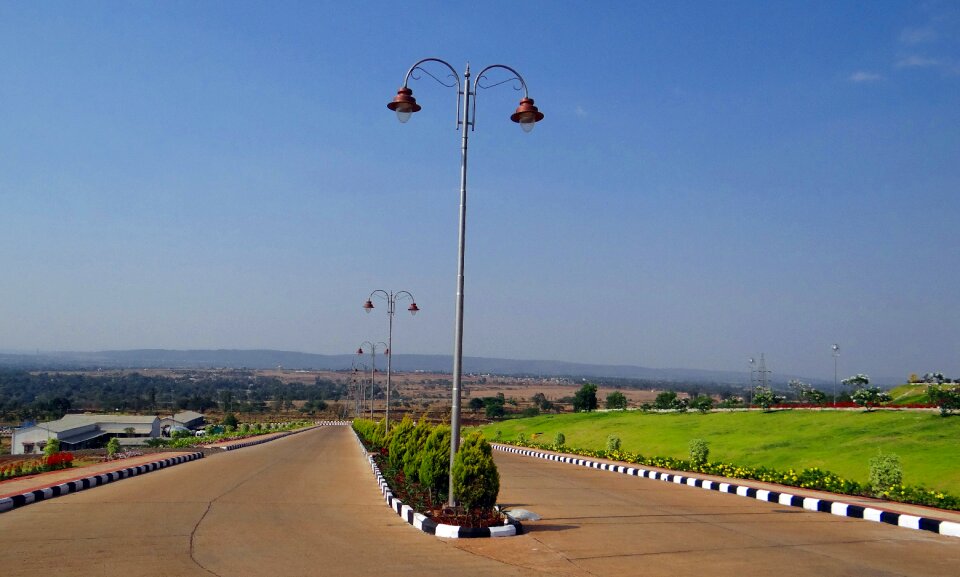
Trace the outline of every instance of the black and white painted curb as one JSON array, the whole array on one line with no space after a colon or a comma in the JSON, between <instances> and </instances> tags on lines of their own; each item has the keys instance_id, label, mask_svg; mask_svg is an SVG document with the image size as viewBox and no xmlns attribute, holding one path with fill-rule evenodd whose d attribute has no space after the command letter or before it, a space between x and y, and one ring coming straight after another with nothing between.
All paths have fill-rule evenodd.
<instances>
[{"instance_id":1,"label":"black and white painted curb","mask_svg":"<svg viewBox=\"0 0 960 577\"><path fill-rule=\"evenodd\" d=\"M288 431L265 438L253 439L249 441L230 445L219 446L219 448L225 451L230 451L274 441L292 435L315 429L324 426L339 426L350 425L351 421L320 421L313 426L293 431Z\"/></svg>"},{"instance_id":2,"label":"black and white painted curb","mask_svg":"<svg viewBox=\"0 0 960 577\"><path fill-rule=\"evenodd\" d=\"M144 474L183 463L199 459L205 455L201 452L197 452L131 467L115 471L104 473L66 482L58 485L0 499L0 513L5 512L34 503L100 486L120 480Z\"/></svg>"},{"instance_id":3,"label":"black and white painted curb","mask_svg":"<svg viewBox=\"0 0 960 577\"><path fill-rule=\"evenodd\" d=\"M522 534L522 524L509 518L503 526L484 528L472 528L438 523L425 515L414 511L412 507L404 503L395 497L373 458L366 450L355 431L353 431L361 450L367 458L387 504L405 521L419 530L438 537L451 538L470 538L507 537Z\"/></svg>"},{"instance_id":4,"label":"black and white painted curb","mask_svg":"<svg viewBox=\"0 0 960 577\"><path fill-rule=\"evenodd\" d=\"M706 489L809 510L829 513L840 516L863 519L913 529L929 531L947 536L960 537L960 523L898 513L835 501L808 497L750 487L640 468L615 465L550 453L546 453L507 445L491 444L494 449L515 454L582 466L596 469Z\"/></svg>"}]
</instances>

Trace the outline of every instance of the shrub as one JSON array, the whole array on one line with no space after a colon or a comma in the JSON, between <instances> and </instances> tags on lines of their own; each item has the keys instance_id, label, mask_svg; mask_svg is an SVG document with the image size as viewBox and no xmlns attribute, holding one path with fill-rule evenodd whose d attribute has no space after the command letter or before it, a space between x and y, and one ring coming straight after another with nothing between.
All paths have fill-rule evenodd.
<instances>
[{"instance_id":1,"label":"shrub","mask_svg":"<svg viewBox=\"0 0 960 577\"><path fill-rule=\"evenodd\" d=\"M705 414L712 410L714 403L713 399L706 395L700 395L691 401L690 407L698 411L702 414Z\"/></svg>"},{"instance_id":2,"label":"shrub","mask_svg":"<svg viewBox=\"0 0 960 577\"><path fill-rule=\"evenodd\" d=\"M60 452L60 440L55 438L50 438L47 442L44 448L44 455L48 457Z\"/></svg>"},{"instance_id":3,"label":"shrub","mask_svg":"<svg viewBox=\"0 0 960 577\"><path fill-rule=\"evenodd\" d=\"M447 425L437 425L426 438L420 457L419 477L420 483L427 487L434 496L446 495L449 482L449 465L451 434L451 428Z\"/></svg>"},{"instance_id":4,"label":"shrub","mask_svg":"<svg viewBox=\"0 0 960 577\"><path fill-rule=\"evenodd\" d=\"M764 411L768 411L771 407L778 404L784 400L783 396L776 393L769 387L756 386L753 402L757 405L761 407Z\"/></svg>"},{"instance_id":5,"label":"shrub","mask_svg":"<svg viewBox=\"0 0 960 577\"><path fill-rule=\"evenodd\" d=\"M517 442L520 444L525 444L526 442L526 437L525 433L521 432L520 431L517 435Z\"/></svg>"},{"instance_id":6,"label":"shrub","mask_svg":"<svg viewBox=\"0 0 960 577\"><path fill-rule=\"evenodd\" d=\"M405 476L409 482L417 482L419 478L419 470L422 458L423 450L426 440L432 431L432 428L425 418L420 418L416 425L407 437L406 443L404 447L404 455L402 465Z\"/></svg>"},{"instance_id":7,"label":"shrub","mask_svg":"<svg viewBox=\"0 0 960 577\"><path fill-rule=\"evenodd\" d=\"M558 448L562 448L565 444L565 435L561 432L557 432L554 437L554 447Z\"/></svg>"},{"instance_id":8,"label":"shrub","mask_svg":"<svg viewBox=\"0 0 960 577\"><path fill-rule=\"evenodd\" d=\"M609 452L615 451L619 451L621 446L621 440L618 436L614 435L608 435L606 442L606 450Z\"/></svg>"},{"instance_id":9,"label":"shrub","mask_svg":"<svg viewBox=\"0 0 960 577\"><path fill-rule=\"evenodd\" d=\"M901 484L903 475L901 463L898 455L894 454L879 454L870 460L869 481L872 493L876 497L886 496L886 493L893 487Z\"/></svg>"},{"instance_id":10,"label":"shrub","mask_svg":"<svg viewBox=\"0 0 960 577\"><path fill-rule=\"evenodd\" d=\"M453 471L453 480L454 490L459 501L465 509L487 511L494 507L499 491L500 481L498 471L492 456L492 448L480 432L476 431L466 437L460 447L455 457Z\"/></svg>"},{"instance_id":11,"label":"shrub","mask_svg":"<svg viewBox=\"0 0 960 577\"><path fill-rule=\"evenodd\" d=\"M107 455L111 458L115 456L120 450L120 443L118 438L112 437L108 442L106 446Z\"/></svg>"},{"instance_id":12,"label":"shrub","mask_svg":"<svg viewBox=\"0 0 960 577\"><path fill-rule=\"evenodd\" d=\"M689 444L689 450L691 463L695 466L701 466L707 463L709 455L709 447L708 442L702 439L692 439Z\"/></svg>"},{"instance_id":13,"label":"shrub","mask_svg":"<svg viewBox=\"0 0 960 577\"><path fill-rule=\"evenodd\" d=\"M950 415L954 411L960 410L960 389L944 387L938 384L930 384L927 389L927 395L931 403L939 407L941 416L945 417Z\"/></svg>"},{"instance_id":14,"label":"shrub","mask_svg":"<svg viewBox=\"0 0 960 577\"><path fill-rule=\"evenodd\" d=\"M389 450L388 461L391 467L395 469L402 469L405 454L407 438L413 430L414 427L412 419L406 414L399 424L395 425L387 436L387 445Z\"/></svg>"},{"instance_id":15,"label":"shrub","mask_svg":"<svg viewBox=\"0 0 960 577\"><path fill-rule=\"evenodd\" d=\"M221 424L227 427L233 427L235 430L238 426L238 421L236 416L232 413L227 413L224 418Z\"/></svg>"},{"instance_id":16,"label":"shrub","mask_svg":"<svg viewBox=\"0 0 960 577\"><path fill-rule=\"evenodd\" d=\"M891 396L887 393L882 391L876 387L864 387L856 390L851 396L853 401L858 405L865 408L869 411L879 404L891 401Z\"/></svg>"}]
</instances>

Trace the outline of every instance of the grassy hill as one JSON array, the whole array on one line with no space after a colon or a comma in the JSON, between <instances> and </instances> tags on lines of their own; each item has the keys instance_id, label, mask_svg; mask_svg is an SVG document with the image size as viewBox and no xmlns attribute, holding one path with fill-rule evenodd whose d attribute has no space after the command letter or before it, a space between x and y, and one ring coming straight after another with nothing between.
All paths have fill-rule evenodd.
<instances>
[{"instance_id":1,"label":"grassy hill","mask_svg":"<svg viewBox=\"0 0 960 577\"><path fill-rule=\"evenodd\" d=\"M905 483L960 494L960 416L944 418L933 412L897 411L794 411L744 412L646 414L638 412L617 412L550 415L494 423L481 428L490 440L500 431L503 439L515 439L520 432L538 442L551 443L556 432L564 433L567 446L594 449L605 448L607 435L614 434L622 438L622 449L647 455L689 459L688 444L691 439L702 438L710 443L710 460L753 466L766 466L780 469L818 467L859 482L867 481L870 458L879 452L899 454L903 465Z\"/></svg>"}]
</instances>

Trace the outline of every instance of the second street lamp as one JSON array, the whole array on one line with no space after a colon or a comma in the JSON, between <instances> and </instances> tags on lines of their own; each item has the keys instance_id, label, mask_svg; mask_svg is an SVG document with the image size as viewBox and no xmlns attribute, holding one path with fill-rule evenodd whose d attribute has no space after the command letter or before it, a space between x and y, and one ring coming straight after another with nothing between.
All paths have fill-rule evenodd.
<instances>
[{"instance_id":1,"label":"second street lamp","mask_svg":"<svg viewBox=\"0 0 960 577\"><path fill-rule=\"evenodd\" d=\"M545 118L529 96L526 83L518 72L509 66L497 64L484 67L471 84L469 63L463 75L463 85L456 70L446 61L436 58L426 58L416 62L406 73L401 87L387 107L396 113L400 123L406 123L412 115L422 109L413 96L413 92L408 86L410 78L419 79L418 72L428 75L442 85L457 89L457 128L461 134L461 162L459 226L458 265L454 346L451 424L450 476L448 505L452 507L456 505L453 481L453 467L460 440L460 420L462 360L465 233L468 135L475 127L475 100L478 88L488 89L510 81L518 83L523 95L519 105L510 118L514 122L518 123L525 132L530 132L536 123ZM435 63L447 68L454 82L444 82L421 66L428 63ZM484 85L481 80L490 80L484 75L491 70L504 70L511 74L506 80Z\"/></svg>"},{"instance_id":2,"label":"second street lamp","mask_svg":"<svg viewBox=\"0 0 960 577\"><path fill-rule=\"evenodd\" d=\"M388 339L386 351L388 365L387 372L386 406L385 419L385 434L389 432L390 414L391 379L392 373L392 331L393 319L396 303L398 299L409 299L411 303L407 309L413 316L421 309L419 309L412 294L407 291L390 292L378 289L372 292L363 306L364 310L368 313L375 308L372 301L375 296L383 299L387 301L388 327Z\"/></svg>"}]
</instances>

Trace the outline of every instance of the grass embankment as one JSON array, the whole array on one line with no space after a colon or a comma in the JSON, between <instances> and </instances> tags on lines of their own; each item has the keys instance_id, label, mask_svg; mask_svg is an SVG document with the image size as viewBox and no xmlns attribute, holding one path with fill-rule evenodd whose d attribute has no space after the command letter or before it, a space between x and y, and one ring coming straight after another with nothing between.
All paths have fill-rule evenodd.
<instances>
[{"instance_id":1,"label":"grass embankment","mask_svg":"<svg viewBox=\"0 0 960 577\"><path fill-rule=\"evenodd\" d=\"M612 434L621 437L623 450L637 452L649 457L658 456L689 459L689 440L699 438L707 440L710 448L709 461L781 469L818 467L860 483L867 482L870 458L881 452L900 455L906 483L960 495L960 416L944 418L932 412L787 411L767 412L742 412L699 414L620 412L550 415L494 423L480 428L488 439L494 439L500 430L503 440L515 440L522 431L530 441L552 444L555 432L564 432L567 446L591 449L605 449L607 436Z\"/></svg>"}]
</instances>

